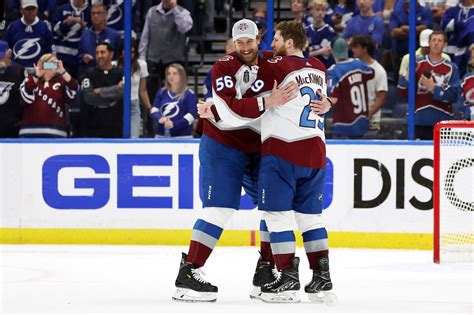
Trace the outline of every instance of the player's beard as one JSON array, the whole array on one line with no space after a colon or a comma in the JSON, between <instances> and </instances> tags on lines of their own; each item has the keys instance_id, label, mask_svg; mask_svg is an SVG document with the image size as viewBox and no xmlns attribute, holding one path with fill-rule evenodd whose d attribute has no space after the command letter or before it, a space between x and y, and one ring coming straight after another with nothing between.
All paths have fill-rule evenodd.
<instances>
[{"instance_id":1,"label":"player's beard","mask_svg":"<svg viewBox=\"0 0 474 315\"><path fill-rule=\"evenodd\" d=\"M256 61L258 53L258 51L256 50L252 50L251 49L250 54L243 54L237 50L236 53L238 57L243 63L248 64L252 64Z\"/></svg>"},{"instance_id":2,"label":"player's beard","mask_svg":"<svg viewBox=\"0 0 474 315\"><path fill-rule=\"evenodd\" d=\"M284 46L278 47L280 48L275 49L274 55L275 57L278 56L287 56L288 54L286 47L286 46L282 45Z\"/></svg>"}]
</instances>

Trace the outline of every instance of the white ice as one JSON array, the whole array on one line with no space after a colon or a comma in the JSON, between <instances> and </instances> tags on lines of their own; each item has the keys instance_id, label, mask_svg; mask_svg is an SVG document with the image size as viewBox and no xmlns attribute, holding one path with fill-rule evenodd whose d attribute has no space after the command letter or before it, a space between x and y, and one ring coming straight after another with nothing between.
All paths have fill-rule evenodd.
<instances>
[{"instance_id":1,"label":"white ice","mask_svg":"<svg viewBox=\"0 0 474 315\"><path fill-rule=\"evenodd\" d=\"M474 272L472 263L433 264L431 251L344 249L330 249L331 272L334 284L334 292L338 295L339 304L334 307L311 303L301 289L302 304L267 304L249 299L252 278L258 254L256 247L217 247L204 268L207 280L219 287L218 302L205 304L175 302L171 300L181 254L186 247L145 246L97 246L1 245L0 263L1 271L0 313L156 313L315 313L430 313L473 313L473 280ZM301 257L300 278L302 286L311 278L303 248L298 248L297 255Z\"/></svg>"}]
</instances>

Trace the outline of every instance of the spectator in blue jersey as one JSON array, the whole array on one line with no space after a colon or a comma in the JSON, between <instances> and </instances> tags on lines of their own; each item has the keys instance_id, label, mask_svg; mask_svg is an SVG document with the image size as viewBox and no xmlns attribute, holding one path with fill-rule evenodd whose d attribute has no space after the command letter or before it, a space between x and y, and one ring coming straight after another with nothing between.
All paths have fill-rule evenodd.
<instances>
[{"instance_id":1,"label":"spectator in blue jersey","mask_svg":"<svg viewBox=\"0 0 474 315\"><path fill-rule=\"evenodd\" d=\"M329 7L327 10L327 15L329 18L329 22L326 18L326 23L330 24L339 33L343 32L346 26L347 21L351 19L354 16L359 14L359 9L356 5L355 0L329 0Z\"/></svg>"},{"instance_id":2,"label":"spectator in blue jersey","mask_svg":"<svg viewBox=\"0 0 474 315\"><path fill-rule=\"evenodd\" d=\"M91 20L90 7L86 0L72 0L71 2L63 5L58 9L53 19L53 29L55 37L55 44L57 56L63 61L64 66L73 77L78 77L78 71L79 61L77 57L79 53L79 44L83 30L91 25Z\"/></svg>"},{"instance_id":3,"label":"spectator in blue jersey","mask_svg":"<svg viewBox=\"0 0 474 315\"><path fill-rule=\"evenodd\" d=\"M360 11L360 15L354 16L348 21L343 33L344 38L346 38L350 45L350 40L352 36L357 35L367 35L371 36L377 45L378 48L381 47L383 37L384 29L384 24L383 19L379 16L375 15L372 7L373 5L373 0L358 0L357 3ZM376 60L379 56L379 53L376 53Z\"/></svg>"},{"instance_id":4,"label":"spectator in blue jersey","mask_svg":"<svg viewBox=\"0 0 474 315\"><path fill-rule=\"evenodd\" d=\"M409 0L404 0L404 6L396 10L391 16L389 25L390 35L392 39L392 45L394 56L394 64L397 65L400 63L400 59L406 54L408 53L409 20L409 7L410 3ZM430 9L422 6L417 1L416 6L416 33L418 38L421 32L426 29L431 29L433 26L433 16Z\"/></svg>"},{"instance_id":5,"label":"spectator in blue jersey","mask_svg":"<svg viewBox=\"0 0 474 315\"><path fill-rule=\"evenodd\" d=\"M167 67L166 72L165 87L159 90L155 97L152 110L151 109L152 117L157 121L156 137L191 137L193 129L193 123L197 114L197 99L193 91L188 88L186 72L183 66L179 64L172 64Z\"/></svg>"},{"instance_id":6,"label":"spectator in blue jersey","mask_svg":"<svg viewBox=\"0 0 474 315\"><path fill-rule=\"evenodd\" d=\"M331 46L331 40L337 35L333 28L326 23L325 23L324 19L326 15L328 4L325 0L312 0L310 5L313 22L306 30L306 32L308 39L308 45L309 55L317 58L324 63L325 67L329 68L335 61L332 55Z\"/></svg>"},{"instance_id":7,"label":"spectator in blue jersey","mask_svg":"<svg viewBox=\"0 0 474 315\"><path fill-rule=\"evenodd\" d=\"M304 28L307 29L312 23L312 17L307 14L308 2L308 0L291 0L291 5L290 7L295 21L303 23Z\"/></svg>"},{"instance_id":8,"label":"spectator in blue jersey","mask_svg":"<svg viewBox=\"0 0 474 315\"><path fill-rule=\"evenodd\" d=\"M121 48L122 41L120 33L112 28L111 28L106 25L107 13L107 9L105 5L101 3L96 3L91 6L91 17L92 27L86 30L82 33L79 45L79 50L78 59L80 63L79 78L88 69L93 68L96 64L94 56L97 43L109 43L115 53L113 59L117 61Z\"/></svg>"},{"instance_id":9,"label":"spectator in blue jersey","mask_svg":"<svg viewBox=\"0 0 474 315\"><path fill-rule=\"evenodd\" d=\"M441 31L435 31L430 34L429 41L430 50L428 54L417 59L415 76L417 89L415 99L415 137L422 140L433 140L433 127L439 121L453 119L453 106L460 95L460 85L459 72L457 66L443 58L442 53L447 41L446 34ZM408 70L405 75L400 77L398 85L401 94L408 95Z\"/></svg>"},{"instance_id":10,"label":"spectator in blue jersey","mask_svg":"<svg viewBox=\"0 0 474 315\"><path fill-rule=\"evenodd\" d=\"M112 28L118 31L123 38L124 30L125 8L124 10L125 0L92 0L92 4L99 3L103 3L107 8L107 26ZM136 9L136 0L132 0L132 14L131 18L132 18L131 24L132 30L132 37L136 39L136 30L135 15L134 13Z\"/></svg>"},{"instance_id":11,"label":"spectator in blue jersey","mask_svg":"<svg viewBox=\"0 0 474 315\"><path fill-rule=\"evenodd\" d=\"M461 0L458 5L450 8L444 14L441 22L442 28L448 36L448 45L445 51L450 55L453 60L453 62L457 64L461 75L464 75L464 70L469 59L468 47L474 42L474 0Z\"/></svg>"},{"instance_id":12,"label":"spectator in blue jersey","mask_svg":"<svg viewBox=\"0 0 474 315\"><path fill-rule=\"evenodd\" d=\"M42 19L49 20L55 12L56 8L57 1L55 0L39 0L37 1L38 7L38 15L40 19ZM10 4L9 9L13 11L17 11L20 10L22 0L10 0Z\"/></svg>"},{"instance_id":13,"label":"spectator in blue jersey","mask_svg":"<svg viewBox=\"0 0 474 315\"><path fill-rule=\"evenodd\" d=\"M359 15L360 12L355 0L330 0L325 21L336 29L338 32L342 32L344 29L348 20L353 17ZM374 0L372 7L375 14L381 17L384 17L384 12L385 0Z\"/></svg>"},{"instance_id":14,"label":"spectator in blue jersey","mask_svg":"<svg viewBox=\"0 0 474 315\"><path fill-rule=\"evenodd\" d=\"M42 21L37 17L38 9L38 4L36 0L22 0L21 7L22 18L12 22L4 34L4 39L9 45L13 52L13 61L23 66L32 68L42 55L53 52L54 44L53 35L46 22Z\"/></svg>"},{"instance_id":15,"label":"spectator in blue jersey","mask_svg":"<svg viewBox=\"0 0 474 315\"><path fill-rule=\"evenodd\" d=\"M174 63L179 63L184 64L185 58L184 51L186 39L186 33L192 29L193 21L189 11L178 5L176 0L163 0L159 5L151 7L147 13L139 47L140 58L147 61L150 76L147 81L148 91L149 95L156 95L158 89L162 86L162 82L165 75L165 70L168 65Z\"/></svg>"},{"instance_id":16,"label":"spectator in blue jersey","mask_svg":"<svg viewBox=\"0 0 474 315\"><path fill-rule=\"evenodd\" d=\"M436 24L437 27L446 12L449 8L450 8L457 5L457 4L462 1L456 0L419 0L420 5L421 5L430 9L433 15L434 20Z\"/></svg>"},{"instance_id":17,"label":"spectator in blue jersey","mask_svg":"<svg viewBox=\"0 0 474 315\"><path fill-rule=\"evenodd\" d=\"M266 20L267 16L267 12L266 8L262 7L258 7L254 9L253 14L253 20L257 26L259 31L259 35L260 41L259 46L259 50L272 50L271 46L271 42L270 45L267 40L267 22Z\"/></svg>"}]
</instances>

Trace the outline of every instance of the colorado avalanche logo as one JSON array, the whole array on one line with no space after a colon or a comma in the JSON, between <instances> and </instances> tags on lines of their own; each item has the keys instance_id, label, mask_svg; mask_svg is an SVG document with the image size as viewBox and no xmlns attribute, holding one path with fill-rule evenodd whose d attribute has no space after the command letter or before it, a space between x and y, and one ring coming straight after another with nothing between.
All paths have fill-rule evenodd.
<instances>
[{"instance_id":1,"label":"colorado avalanche logo","mask_svg":"<svg viewBox=\"0 0 474 315\"><path fill-rule=\"evenodd\" d=\"M244 22L245 23L241 23L238 27L238 28L240 31L244 31L248 29L249 28L248 24Z\"/></svg>"},{"instance_id":2,"label":"colorado avalanche logo","mask_svg":"<svg viewBox=\"0 0 474 315\"><path fill-rule=\"evenodd\" d=\"M229 55L227 55L225 56L220 58L218 61L229 61L234 59L233 56Z\"/></svg>"},{"instance_id":3,"label":"colorado avalanche logo","mask_svg":"<svg viewBox=\"0 0 474 315\"><path fill-rule=\"evenodd\" d=\"M42 38L26 38L21 40L20 40L14 45L13 50L14 55L16 59L28 60L36 58L41 52L41 47L39 43L40 39Z\"/></svg>"},{"instance_id":4,"label":"colorado avalanche logo","mask_svg":"<svg viewBox=\"0 0 474 315\"><path fill-rule=\"evenodd\" d=\"M8 100L10 95L10 92L14 84L15 83L0 81L0 105L1 105L5 104Z\"/></svg>"},{"instance_id":5,"label":"colorado avalanche logo","mask_svg":"<svg viewBox=\"0 0 474 315\"><path fill-rule=\"evenodd\" d=\"M168 102L170 103L165 103L160 109L162 116L170 118L174 118L175 117L179 114L180 110L178 104L178 102Z\"/></svg>"},{"instance_id":6,"label":"colorado avalanche logo","mask_svg":"<svg viewBox=\"0 0 474 315\"><path fill-rule=\"evenodd\" d=\"M280 57L282 56L277 56L268 60L269 63L276 63L284 58Z\"/></svg>"}]
</instances>

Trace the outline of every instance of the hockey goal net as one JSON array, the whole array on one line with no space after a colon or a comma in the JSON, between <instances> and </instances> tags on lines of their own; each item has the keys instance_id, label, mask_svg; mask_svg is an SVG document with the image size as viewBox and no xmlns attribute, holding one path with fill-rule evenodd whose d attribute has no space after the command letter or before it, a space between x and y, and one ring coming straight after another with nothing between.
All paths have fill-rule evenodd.
<instances>
[{"instance_id":1,"label":"hockey goal net","mask_svg":"<svg viewBox=\"0 0 474 315\"><path fill-rule=\"evenodd\" d=\"M434 262L438 263L450 261L451 262L474 261L474 122L462 121L445 121L437 124L434 129L434 185L433 189L434 203Z\"/></svg>"}]
</instances>

